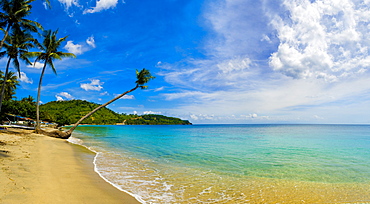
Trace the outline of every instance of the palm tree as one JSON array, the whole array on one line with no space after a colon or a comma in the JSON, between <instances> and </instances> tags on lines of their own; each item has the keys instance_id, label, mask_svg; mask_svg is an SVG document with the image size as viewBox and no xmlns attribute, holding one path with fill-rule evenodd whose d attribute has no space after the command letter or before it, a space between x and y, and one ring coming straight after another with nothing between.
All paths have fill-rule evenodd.
<instances>
[{"instance_id":1,"label":"palm tree","mask_svg":"<svg viewBox=\"0 0 370 204\"><path fill-rule=\"evenodd\" d=\"M36 110L36 132L40 132L39 110L40 100L40 96L42 84L42 82L45 70L48 64L52 69L53 71L56 75L56 70L53 63L53 60L58 59L58 60L62 60L62 58L71 57L75 58L76 56L72 53L66 53L59 51L59 47L60 47L62 42L66 40L68 36L61 38L57 39L57 36L58 30L55 31L47 30L43 32L43 40L42 44L36 41L36 45L38 46L41 51L42 52L30 52L26 54L27 56L32 57L36 57L35 63L39 61L43 61L44 65L41 73L38 88L38 93L36 103L37 103Z\"/></svg>"},{"instance_id":2,"label":"palm tree","mask_svg":"<svg viewBox=\"0 0 370 204\"><path fill-rule=\"evenodd\" d=\"M113 99L102 105L96 108L76 122L72 128L65 132L61 134L56 134L56 136L62 138L66 139L70 137L75 128L84 120L93 114L100 109L107 106L108 105L119 99L125 95L129 93L134 91L139 88L144 89L148 88L146 87L148 86L143 86L147 83L152 79L156 78L155 77L151 75L150 71L144 68L139 72L140 71L136 70L136 76L137 77L136 86L133 88L119 95Z\"/></svg>"},{"instance_id":3,"label":"palm tree","mask_svg":"<svg viewBox=\"0 0 370 204\"><path fill-rule=\"evenodd\" d=\"M26 102L31 104L36 105L35 99L30 95L29 96L21 99L21 101Z\"/></svg>"},{"instance_id":4,"label":"palm tree","mask_svg":"<svg viewBox=\"0 0 370 204\"><path fill-rule=\"evenodd\" d=\"M20 67L18 57L22 60L29 64L32 64L25 55L28 51L28 49L34 47L33 43L32 43L34 40L30 34L22 31L16 30L15 29L11 36L7 36L7 40L3 45L6 50L0 53L0 56L8 55L8 62L7 62L5 74L3 83L0 95L0 110L1 112L2 103L4 99L4 97L5 85L8 79L8 75L10 63L13 62L13 66L15 67L18 72L20 77Z\"/></svg>"},{"instance_id":5,"label":"palm tree","mask_svg":"<svg viewBox=\"0 0 370 204\"><path fill-rule=\"evenodd\" d=\"M21 29L33 32L37 32L37 28L43 29L40 23L30 20L24 18L31 13L30 11L32 6L29 4L35 0L0 0L0 7L3 12L0 12L0 29L4 32L4 36L0 43L0 50L1 50L6 39L9 34L10 29L22 30Z\"/></svg>"},{"instance_id":6,"label":"palm tree","mask_svg":"<svg viewBox=\"0 0 370 204\"><path fill-rule=\"evenodd\" d=\"M19 84L18 78L15 74L15 72L9 72L8 75L5 85L4 98L5 102L6 101L13 99L15 94L15 90ZM1 70L0 73L0 84L2 84L1 87L3 86L4 78L5 77L3 72Z\"/></svg>"}]
</instances>

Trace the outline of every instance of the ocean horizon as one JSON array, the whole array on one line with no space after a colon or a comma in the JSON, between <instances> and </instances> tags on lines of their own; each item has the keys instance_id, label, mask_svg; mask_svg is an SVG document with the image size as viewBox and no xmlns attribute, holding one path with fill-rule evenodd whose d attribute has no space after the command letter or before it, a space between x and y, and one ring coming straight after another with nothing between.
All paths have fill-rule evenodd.
<instances>
[{"instance_id":1,"label":"ocean horizon","mask_svg":"<svg viewBox=\"0 0 370 204\"><path fill-rule=\"evenodd\" d=\"M129 193L143 203L298 203L370 202L370 125L362 124L205 124L185 125L157 125L153 126L133 125L128 126L110 125L86 125L78 127L69 141L84 146L97 153L94 160L95 170L105 180L121 190Z\"/></svg>"}]
</instances>

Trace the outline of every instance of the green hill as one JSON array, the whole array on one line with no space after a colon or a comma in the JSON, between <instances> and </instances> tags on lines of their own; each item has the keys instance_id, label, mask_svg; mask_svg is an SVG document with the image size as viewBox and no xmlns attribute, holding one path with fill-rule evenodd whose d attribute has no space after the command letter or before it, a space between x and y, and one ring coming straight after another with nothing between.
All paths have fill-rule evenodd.
<instances>
[{"instance_id":1,"label":"green hill","mask_svg":"<svg viewBox=\"0 0 370 204\"><path fill-rule=\"evenodd\" d=\"M123 114L119 114L107 108L102 108L91 116L82 122L84 124L93 124L97 125L108 124L114 124L137 125L190 125L191 123L186 120L182 120L178 118L164 116L162 115L144 115L140 116L131 114L129 115ZM100 105L98 104L89 102L81 100L72 100L68 101L55 101L44 104L40 106L40 118L47 121L59 123L57 124L61 125L65 125L72 124L76 122L82 117Z\"/></svg>"}]
</instances>

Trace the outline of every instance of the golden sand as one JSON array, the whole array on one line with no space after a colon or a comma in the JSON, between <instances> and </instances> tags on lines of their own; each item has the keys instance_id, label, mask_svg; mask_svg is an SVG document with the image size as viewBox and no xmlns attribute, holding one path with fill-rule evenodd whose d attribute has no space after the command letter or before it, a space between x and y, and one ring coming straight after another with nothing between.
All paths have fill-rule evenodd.
<instances>
[{"instance_id":1,"label":"golden sand","mask_svg":"<svg viewBox=\"0 0 370 204\"><path fill-rule=\"evenodd\" d=\"M30 130L10 129L0 131L0 203L33 203L37 204L44 203L113 203L139 203L136 199L125 193L115 188L106 182L94 171L92 162L94 154L83 148L69 143L64 140L53 138L32 133Z\"/></svg>"}]
</instances>

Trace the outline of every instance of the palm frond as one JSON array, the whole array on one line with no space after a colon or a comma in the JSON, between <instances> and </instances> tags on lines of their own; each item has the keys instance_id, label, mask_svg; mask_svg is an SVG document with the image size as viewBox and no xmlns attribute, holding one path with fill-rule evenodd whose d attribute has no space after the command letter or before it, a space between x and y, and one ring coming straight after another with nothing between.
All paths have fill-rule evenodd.
<instances>
[{"instance_id":1,"label":"palm frond","mask_svg":"<svg viewBox=\"0 0 370 204\"><path fill-rule=\"evenodd\" d=\"M155 77L151 75L150 71L144 68L145 69L143 69L139 72L140 71L136 70L137 79L136 84L142 88L140 89L145 89L148 87L143 85L147 83L151 80L155 78Z\"/></svg>"},{"instance_id":2,"label":"palm frond","mask_svg":"<svg viewBox=\"0 0 370 204\"><path fill-rule=\"evenodd\" d=\"M19 77L20 75L20 67L19 63L18 58L13 58L13 62L14 68L18 71Z\"/></svg>"}]
</instances>

